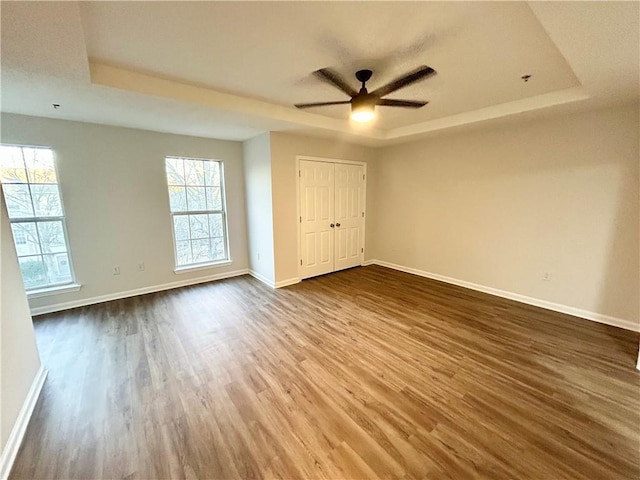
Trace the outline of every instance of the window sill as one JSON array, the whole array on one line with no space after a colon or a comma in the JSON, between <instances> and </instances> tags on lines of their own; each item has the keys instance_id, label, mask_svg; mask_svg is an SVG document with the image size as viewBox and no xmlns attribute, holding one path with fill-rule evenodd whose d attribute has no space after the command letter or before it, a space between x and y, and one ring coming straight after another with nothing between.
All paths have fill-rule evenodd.
<instances>
[{"instance_id":1,"label":"window sill","mask_svg":"<svg viewBox=\"0 0 640 480\"><path fill-rule=\"evenodd\" d=\"M29 299L61 294L78 291L82 288L80 284L69 284L65 285L52 287L29 291L26 292L28 300Z\"/></svg>"},{"instance_id":2,"label":"window sill","mask_svg":"<svg viewBox=\"0 0 640 480\"><path fill-rule=\"evenodd\" d=\"M232 260L224 260L222 261L203 264L199 264L191 266L177 267L174 271L175 274L179 274L188 273L194 271L209 269L219 267L230 265L232 264Z\"/></svg>"}]
</instances>

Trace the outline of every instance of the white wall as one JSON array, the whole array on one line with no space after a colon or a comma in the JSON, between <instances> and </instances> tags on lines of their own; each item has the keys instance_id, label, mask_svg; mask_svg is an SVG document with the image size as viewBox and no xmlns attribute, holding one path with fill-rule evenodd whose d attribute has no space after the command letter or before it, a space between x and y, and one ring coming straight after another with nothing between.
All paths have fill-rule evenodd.
<instances>
[{"instance_id":1,"label":"white wall","mask_svg":"<svg viewBox=\"0 0 640 480\"><path fill-rule=\"evenodd\" d=\"M510 126L488 128L468 133L446 135L382 149L378 160L376 180L375 257L379 260L624 320L638 325L639 311L638 168L640 128L637 105L570 115ZM551 281L543 281L544 272L551 272Z\"/></svg>"},{"instance_id":2,"label":"white wall","mask_svg":"<svg viewBox=\"0 0 640 480\"><path fill-rule=\"evenodd\" d=\"M371 180L375 174L374 149L337 140L328 140L275 132L271 132L271 151L272 173L275 269L276 283L285 282L297 278L299 261L297 249L298 227L296 181L297 183L296 155L303 155L326 158L367 162L367 201L368 217L366 221L365 244L365 258L371 258L368 248L373 226L369 208L375 195L375 189Z\"/></svg>"},{"instance_id":3,"label":"white wall","mask_svg":"<svg viewBox=\"0 0 640 480\"><path fill-rule=\"evenodd\" d=\"M237 142L190 137L123 128L7 114L2 114L2 143L50 146L55 152L63 201L65 206L72 260L78 282L82 284L82 290L76 292L30 300L32 308L44 307L59 303L82 300L177 282L192 282L213 275L248 269L246 238L242 144ZM188 156L224 160L230 248L233 264L175 275L171 219L164 167L165 155ZM120 265L121 275L112 275L112 266ZM145 271L137 271L138 261L145 262Z\"/></svg>"},{"instance_id":4,"label":"white wall","mask_svg":"<svg viewBox=\"0 0 640 480\"><path fill-rule=\"evenodd\" d=\"M266 133L244 142L244 169L246 204L246 209L249 262L252 273L268 283L273 285L275 281L274 266L272 199L270 133Z\"/></svg>"},{"instance_id":5,"label":"white wall","mask_svg":"<svg viewBox=\"0 0 640 480\"><path fill-rule=\"evenodd\" d=\"M8 439L29 392L40 366L40 361L32 322L24 290L4 200L0 194L0 244L0 269L1 273L0 280L0 344L1 348L0 401L1 420L0 427L0 451L5 451Z\"/></svg>"}]
</instances>

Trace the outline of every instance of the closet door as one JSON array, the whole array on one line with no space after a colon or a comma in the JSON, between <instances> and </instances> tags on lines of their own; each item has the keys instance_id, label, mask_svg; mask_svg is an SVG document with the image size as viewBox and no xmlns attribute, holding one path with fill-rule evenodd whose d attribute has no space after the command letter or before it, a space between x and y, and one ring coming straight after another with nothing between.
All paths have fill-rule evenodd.
<instances>
[{"instance_id":1,"label":"closet door","mask_svg":"<svg viewBox=\"0 0 640 480\"><path fill-rule=\"evenodd\" d=\"M335 168L335 260L334 270L340 270L360 265L362 264L363 254L364 206L364 167L359 165L341 164L336 163Z\"/></svg>"},{"instance_id":2,"label":"closet door","mask_svg":"<svg viewBox=\"0 0 640 480\"><path fill-rule=\"evenodd\" d=\"M330 163L300 160L300 214L301 278L306 278L327 273L334 271L334 201L334 165Z\"/></svg>"}]
</instances>

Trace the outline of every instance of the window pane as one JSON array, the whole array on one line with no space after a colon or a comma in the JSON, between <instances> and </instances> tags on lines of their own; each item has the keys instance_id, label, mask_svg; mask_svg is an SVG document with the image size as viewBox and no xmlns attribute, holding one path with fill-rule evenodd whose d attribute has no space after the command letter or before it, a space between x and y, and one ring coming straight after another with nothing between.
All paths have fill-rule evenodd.
<instances>
[{"instance_id":1,"label":"window pane","mask_svg":"<svg viewBox=\"0 0 640 480\"><path fill-rule=\"evenodd\" d=\"M47 274L47 284L54 284L67 283L71 281L71 275L68 256L66 253L57 253L59 254L47 255L43 255L45 265Z\"/></svg>"},{"instance_id":2,"label":"window pane","mask_svg":"<svg viewBox=\"0 0 640 480\"><path fill-rule=\"evenodd\" d=\"M207 210L222 210L222 204L220 187L206 187L206 192Z\"/></svg>"},{"instance_id":3,"label":"window pane","mask_svg":"<svg viewBox=\"0 0 640 480\"><path fill-rule=\"evenodd\" d=\"M204 162L205 178L205 185L210 186L220 186L220 166L219 162L208 161Z\"/></svg>"},{"instance_id":4,"label":"window pane","mask_svg":"<svg viewBox=\"0 0 640 480\"><path fill-rule=\"evenodd\" d=\"M16 146L0 146L0 178L9 216L11 220L11 226L25 289L30 290L73 282L73 278L64 228L64 213L55 168L55 161L52 149ZM38 216L46 220L41 222L24 221ZM47 217L61 217L56 220Z\"/></svg>"},{"instance_id":5,"label":"window pane","mask_svg":"<svg viewBox=\"0 0 640 480\"><path fill-rule=\"evenodd\" d=\"M199 263L208 261L212 260L210 242L209 238L192 240L193 263Z\"/></svg>"},{"instance_id":6,"label":"window pane","mask_svg":"<svg viewBox=\"0 0 640 480\"><path fill-rule=\"evenodd\" d=\"M33 257L25 257L19 258L20 269L22 274L24 285L26 289L31 289L48 284L45 266L41 256L35 256Z\"/></svg>"},{"instance_id":7,"label":"window pane","mask_svg":"<svg viewBox=\"0 0 640 480\"><path fill-rule=\"evenodd\" d=\"M169 185L185 185L184 169L183 160L179 158L166 158L166 167L167 181Z\"/></svg>"},{"instance_id":8,"label":"window pane","mask_svg":"<svg viewBox=\"0 0 640 480\"><path fill-rule=\"evenodd\" d=\"M9 217L12 218L26 218L34 216L28 185L16 184L4 184L3 189Z\"/></svg>"},{"instance_id":9,"label":"window pane","mask_svg":"<svg viewBox=\"0 0 640 480\"><path fill-rule=\"evenodd\" d=\"M186 195L186 189L183 187L169 186L170 208L172 212L182 212L187 210Z\"/></svg>"},{"instance_id":10,"label":"window pane","mask_svg":"<svg viewBox=\"0 0 640 480\"><path fill-rule=\"evenodd\" d=\"M27 178L26 171L20 147L2 146L0 149L0 180L4 183L27 183Z\"/></svg>"},{"instance_id":11,"label":"window pane","mask_svg":"<svg viewBox=\"0 0 640 480\"><path fill-rule=\"evenodd\" d=\"M189 220L188 216L184 215L178 215L174 217L174 226L175 240L187 240L190 238L189 229Z\"/></svg>"},{"instance_id":12,"label":"window pane","mask_svg":"<svg viewBox=\"0 0 640 480\"><path fill-rule=\"evenodd\" d=\"M177 265L187 265L193 263L191 251L191 242L188 240L184 241L176 241L176 249Z\"/></svg>"},{"instance_id":13,"label":"window pane","mask_svg":"<svg viewBox=\"0 0 640 480\"><path fill-rule=\"evenodd\" d=\"M212 256L214 260L222 260L227 258L225 251L224 244L224 238L211 238L212 246Z\"/></svg>"},{"instance_id":14,"label":"window pane","mask_svg":"<svg viewBox=\"0 0 640 480\"><path fill-rule=\"evenodd\" d=\"M222 214L209 214L209 228L210 226L209 235L211 237L224 237L222 218Z\"/></svg>"},{"instance_id":15,"label":"window pane","mask_svg":"<svg viewBox=\"0 0 640 480\"><path fill-rule=\"evenodd\" d=\"M206 202L205 187L187 187L187 207L189 211L202 211L207 209Z\"/></svg>"},{"instance_id":16,"label":"window pane","mask_svg":"<svg viewBox=\"0 0 640 480\"><path fill-rule=\"evenodd\" d=\"M60 221L54 221L50 222L37 222L38 230L42 252L44 254L48 254L66 252L67 250L62 222Z\"/></svg>"},{"instance_id":17,"label":"window pane","mask_svg":"<svg viewBox=\"0 0 640 480\"><path fill-rule=\"evenodd\" d=\"M36 224L31 222L26 223L15 223L11 225L17 254L19 257L39 254L41 253Z\"/></svg>"},{"instance_id":18,"label":"window pane","mask_svg":"<svg viewBox=\"0 0 640 480\"><path fill-rule=\"evenodd\" d=\"M54 185L31 185L31 193L36 216L44 217L53 216L62 216L62 208L59 194L58 187L55 183Z\"/></svg>"},{"instance_id":19,"label":"window pane","mask_svg":"<svg viewBox=\"0 0 640 480\"><path fill-rule=\"evenodd\" d=\"M192 239L204 238L209 236L209 232L208 217L205 213L200 215L189 215L190 225L190 235ZM194 254L195 257L195 251Z\"/></svg>"},{"instance_id":20,"label":"window pane","mask_svg":"<svg viewBox=\"0 0 640 480\"><path fill-rule=\"evenodd\" d=\"M52 151L48 149L38 148L23 148L24 156L28 174L29 183L38 183L55 184L57 181Z\"/></svg>"},{"instance_id":21,"label":"window pane","mask_svg":"<svg viewBox=\"0 0 640 480\"><path fill-rule=\"evenodd\" d=\"M184 159L185 173L185 178L187 186L205 186L204 171L204 161L199 160Z\"/></svg>"},{"instance_id":22,"label":"window pane","mask_svg":"<svg viewBox=\"0 0 640 480\"><path fill-rule=\"evenodd\" d=\"M228 257L225 240L226 221L224 211L224 199L222 195L223 183L221 162L188 158L176 158L166 157L166 170L173 224L177 267L206 263L217 259L222 260Z\"/></svg>"}]
</instances>

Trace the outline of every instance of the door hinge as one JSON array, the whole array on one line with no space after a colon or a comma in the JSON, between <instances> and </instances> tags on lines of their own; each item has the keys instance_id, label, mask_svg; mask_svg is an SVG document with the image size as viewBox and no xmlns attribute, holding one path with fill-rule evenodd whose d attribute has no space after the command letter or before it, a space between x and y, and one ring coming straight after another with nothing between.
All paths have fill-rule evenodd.
<instances>
[{"instance_id":1,"label":"door hinge","mask_svg":"<svg viewBox=\"0 0 640 480\"><path fill-rule=\"evenodd\" d=\"M301 177L301 170L299 170L299 177Z\"/></svg>"},{"instance_id":2,"label":"door hinge","mask_svg":"<svg viewBox=\"0 0 640 480\"><path fill-rule=\"evenodd\" d=\"M364 181L366 176L364 173L363 175L363 179Z\"/></svg>"},{"instance_id":3,"label":"door hinge","mask_svg":"<svg viewBox=\"0 0 640 480\"><path fill-rule=\"evenodd\" d=\"M302 218L300 215L299 219L300 217L300 223L302 223Z\"/></svg>"},{"instance_id":4,"label":"door hinge","mask_svg":"<svg viewBox=\"0 0 640 480\"><path fill-rule=\"evenodd\" d=\"M365 214L365 212L362 212L362 218L364 218Z\"/></svg>"},{"instance_id":5,"label":"door hinge","mask_svg":"<svg viewBox=\"0 0 640 480\"><path fill-rule=\"evenodd\" d=\"M362 249L361 247L361 253L365 252L364 251L363 247Z\"/></svg>"},{"instance_id":6,"label":"door hinge","mask_svg":"<svg viewBox=\"0 0 640 480\"><path fill-rule=\"evenodd\" d=\"M302 263L302 258L300 261L300 265L302 266L303 262Z\"/></svg>"}]
</instances>

